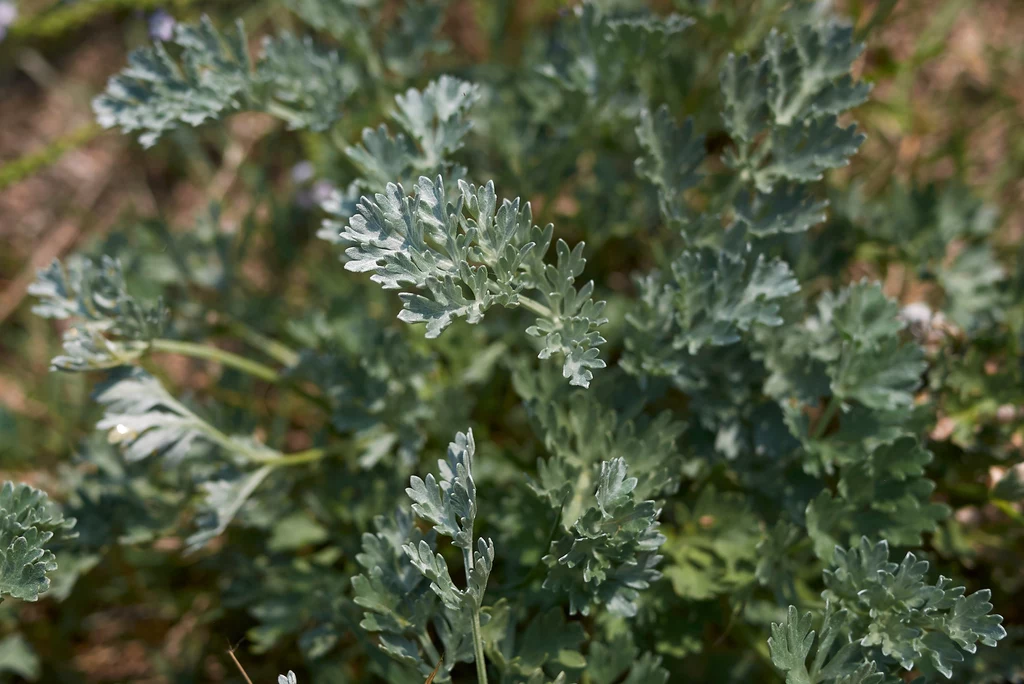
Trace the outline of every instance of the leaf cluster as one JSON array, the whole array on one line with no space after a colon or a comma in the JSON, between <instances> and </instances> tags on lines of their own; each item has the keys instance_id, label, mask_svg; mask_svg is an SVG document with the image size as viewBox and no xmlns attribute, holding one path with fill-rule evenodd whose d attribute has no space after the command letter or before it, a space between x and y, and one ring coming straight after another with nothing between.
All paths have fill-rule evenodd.
<instances>
[{"instance_id":1,"label":"leaf cluster","mask_svg":"<svg viewBox=\"0 0 1024 684\"><path fill-rule=\"evenodd\" d=\"M35 601L48 590L51 581L47 574L57 570L57 562L49 542L72 538L76 519L64 517L49 500L45 493L28 485L5 481L0 491L0 594L27 601Z\"/></svg>"},{"instance_id":2,"label":"leaf cluster","mask_svg":"<svg viewBox=\"0 0 1024 684\"><path fill-rule=\"evenodd\" d=\"M1018 545L1020 402L1021 287L1012 256L995 248L996 216L956 184L876 190L825 175L847 164L865 138L850 116L871 90L854 76L862 35L819 3L674 3L590 0L539 21L516 4L290 0L251 36L205 18L136 53L94 104L101 123L135 133L146 148L165 136L207 150L226 138L203 133L238 111L266 112L284 121L250 150L223 205L201 212L192 231L155 220L109 235L91 254L45 268L31 288L39 315L72 327L52 368L91 383L101 415L53 420L96 433L61 472L61 493L82 537L55 545L70 529L31 487L3 489L5 593L32 601L46 589L70 606L162 600L158 622L196 598L182 625L195 625L166 676L200 678L215 631L244 630L263 681L462 682L593 684L690 681L892 684L909 673L975 682L1012 678L1022 639L991 612L996 602L1013 622L1014 562L991 529ZM41 627L20 627L0 647L19 663ZM46 682L66 675L45 657L37 668ZM949 580L969 569L972 592Z\"/></svg>"}]
</instances>

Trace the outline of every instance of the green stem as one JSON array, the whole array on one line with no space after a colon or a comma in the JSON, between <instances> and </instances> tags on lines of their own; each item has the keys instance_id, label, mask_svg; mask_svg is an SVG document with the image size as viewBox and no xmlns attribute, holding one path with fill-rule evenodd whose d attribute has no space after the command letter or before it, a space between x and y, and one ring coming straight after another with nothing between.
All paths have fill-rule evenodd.
<instances>
[{"instance_id":1,"label":"green stem","mask_svg":"<svg viewBox=\"0 0 1024 684\"><path fill-rule=\"evenodd\" d=\"M555 314L551 309L544 305L530 298L520 294L518 298L519 305L532 312L538 316L544 318L555 319Z\"/></svg>"},{"instance_id":2,"label":"green stem","mask_svg":"<svg viewBox=\"0 0 1024 684\"><path fill-rule=\"evenodd\" d=\"M474 605L472 613L472 619L471 626L474 649L474 658L477 672L478 684L487 684L486 662L485 662L479 614L480 610L479 605ZM475 565L471 543L470 546L462 549L465 567L468 578L474 569ZM469 538L472 540L472 533Z\"/></svg>"},{"instance_id":3,"label":"green stem","mask_svg":"<svg viewBox=\"0 0 1024 684\"><path fill-rule=\"evenodd\" d=\"M280 374L271 367L213 346L183 341L164 339L156 339L151 341L150 346L151 350L176 354L218 362L226 366L231 367L268 382L276 384L281 380Z\"/></svg>"},{"instance_id":4,"label":"green stem","mask_svg":"<svg viewBox=\"0 0 1024 684\"><path fill-rule=\"evenodd\" d=\"M556 315L550 308L522 294L518 294L517 299L520 306L532 312L536 315L543 318L555 319ZM500 292L501 288L497 283L490 281L486 284L492 292Z\"/></svg>"},{"instance_id":5,"label":"green stem","mask_svg":"<svg viewBox=\"0 0 1024 684\"><path fill-rule=\"evenodd\" d=\"M473 614L472 623L472 633L474 644L474 656L476 665L478 684L487 684L486 664L484 659L484 655L480 621L479 610L475 610Z\"/></svg>"},{"instance_id":6,"label":"green stem","mask_svg":"<svg viewBox=\"0 0 1024 684\"><path fill-rule=\"evenodd\" d=\"M233 439L218 428L196 414L183 404L172 398L168 406L180 414L191 418L201 425L201 429L207 437L227 451L242 454L250 461L271 468L282 466L291 466L314 462L322 459L329 454L325 448L314 448L288 454L283 454L273 450L249 449L244 442Z\"/></svg>"},{"instance_id":7,"label":"green stem","mask_svg":"<svg viewBox=\"0 0 1024 684\"><path fill-rule=\"evenodd\" d=\"M249 344L285 366L295 366L299 359L299 353L284 344L266 336L237 319L231 319L227 324L228 329Z\"/></svg>"},{"instance_id":8,"label":"green stem","mask_svg":"<svg viewBox=\"0 0 1024 684\"><path fill-rule=\"evenodd\" d=\"M813 435L813 439L817 440L821 439L828 426L831 422L840 406L840 402L834 394L830 399L823 414L820 416Z\"/></svg>"},{"instance_id":9,"label":"green stem","mask_svg":"<svg viewBox=\"0 0 1024 684\"><path fill-rule=\"evenodd\" d=\"M331 413L331 406L326 397L311 394L296 383L287 378L283 378L279 372L268 366L213 346L183 341L163 339L157 339L150 342L150 350L171 353L218 362L226 366L231 367L270 383L287 387L303 398L315 404L327 412Z\"/></svg>"},{"instance_id":10,"label":"green stem","mask_svg":"<svg viewBox=\"0 0 1024 684\"><path fill-rule=\"evenodd\" d=\"M245 443L233 439L216 427L192 411L182 403L172 397L164 401L167 407L175 411L179 414L195 420L199 427L209 440L217 444L226 451L244 455L250 462L259 463L268 458L262 451L248 448Z\"/></svg>"},{"instance_id":11,"label":"green stem","mask_svg":"<svg viewBox=\"0 0 1024 684\"><path fill-rule=\"evenodd\" d=\"M441 656L438 652L428 633L424 631L417 636L419 641L431 662L435 663L441 659Z\"/></svg>"},{"instance_id":12,"label":"green stem","mask_svg":"<svg viewBox=\"0 0 1024 684\"><path fill-rule=\"evenodd\" d=\"M258 462L272 466L291 466L314 462L323 459L328 453L326 449L320 448L315 448L289 454L284 454L260 458Z\"/></svg>"}]
</instances>

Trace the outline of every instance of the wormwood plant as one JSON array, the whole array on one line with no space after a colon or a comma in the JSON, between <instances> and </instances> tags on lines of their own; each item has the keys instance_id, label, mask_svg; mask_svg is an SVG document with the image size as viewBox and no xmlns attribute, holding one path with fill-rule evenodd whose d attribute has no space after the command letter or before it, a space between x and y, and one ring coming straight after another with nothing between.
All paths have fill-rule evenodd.
<instances>
[{"instance_id":1,"label":"wormwood plant","mask_svg":"<svg viewBox=\"0 0 1024 684\"><path fill-rule=\"evenodd\" d=\"M62 322L65 341L52 369L95 376L100 435L80 450L89 474L69 477L67 506L82 536L60 547L69 567L68 588L117 546L183 536L186 558L217 571L221 615L243 615L254 654L278 653L292 670L277 681L447 681L548 682L786 681L792 684L879 684L913 678L984 682L1015 670L968 656L1007 637L986 590L972 591L930 571L929 560L950 564L928 541L951 514L935 492L935 458L924 435L950 398L943 377L963 371L875 281L850 277L848 244L870 239L906 250L902 260L938 267L941 302L961 330L957 345L1006 331L1005 274L982 239L992 225L977 210L948 216L939 232L921 215L912 240L880 200L825 186L826 173L846 165L865 138L848 114L871 93L852 73L862 47L845 21L801 2L773 15L776 28L744 30L745 54L700 53L706 12L660 14L631 2L583 2L522 51L525 64L458 65L439 33L446 3L380 3L369 0L296 0L286 3L312 34L267 36L253 59L244 25L221 28L209 18L178 25L171 41L139 49L94 103L100 123L135 135L144 147L209 130L237 111L269 113L325 152L315 166L334 183L315 244L292 213L249 219L239 236L224 235L201 221L194 231L160 231L157 244L70 258L42 270L32 288L38 315ZM3 489L2 593L35 601L58 564L46 544L71 529L32 488ZM217 385L190 390L164 369L169 354L219 366ZM276 260L282 280L302 276L300 288L262 296L238 264ZM969 246L951 266L940 252L955 237Z\"/></svg>"}]
</instances>

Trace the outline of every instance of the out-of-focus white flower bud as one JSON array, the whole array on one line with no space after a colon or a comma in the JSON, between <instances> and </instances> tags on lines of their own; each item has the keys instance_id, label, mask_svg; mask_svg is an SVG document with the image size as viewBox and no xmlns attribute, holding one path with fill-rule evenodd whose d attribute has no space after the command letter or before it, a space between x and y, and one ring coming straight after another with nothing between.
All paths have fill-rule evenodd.
<instances>
[{"instance_id":1,"label":"out-of-focus white flower bud","mask_svg":"<svg viewBox=\"0 0 1024 684\"><path fill-rule=\"evenodd\" d=\"M901 318L910 325L926 329L932 321L933 313L929 306L922 302L914 302L903 307L899 314Z\"/></svg>"}]
</instances>

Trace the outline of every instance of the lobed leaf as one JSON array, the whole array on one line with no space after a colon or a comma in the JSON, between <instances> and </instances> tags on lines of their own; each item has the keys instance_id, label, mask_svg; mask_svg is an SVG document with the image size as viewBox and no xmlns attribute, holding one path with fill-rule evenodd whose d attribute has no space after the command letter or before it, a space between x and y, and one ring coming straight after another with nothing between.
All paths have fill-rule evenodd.
<instances>
[{"instance_id":1,"label":"lobed leaf","mask_svg":"<svg viewBox=\"0 0 1024 684\"><path fill-rule=\"evenodd\" d=\"M635 478L627 478L623 459L602 462L594 500L596 505L585 508L577 520L551 543L548 553L543 559L549 569L543 588L569 595L571 614L580 613L589 615L593 606L603 604L613 613L628 616L636 615L638 593L662 576L655 568L662 558L656 552L666 539L657 532L659 511L653 501L635 501L632 492L636 485Z\"/></svg>"},{"instance_id":2,"label":"lobed leaf","mask_svg":"<svg viewBox=\"0 0 1024 684\"><path fill-rule=\"evenodd\" d=\"M427 338L435 338L458 317L477 324L493 303L514 309L524 304L520 294L525 289L538 289L548 305L544 307L531 302L530 308L541 314L536 324L527 329L528 334L545 338L539 357L564 356L563 374L572 384L587 387L592 377L591 369L605 367L596 348L605 341L596 329L607 321L603 316L604 303L591 300L592 283L577 290L573 283L583 270L582 242L572 252L562 240L556 244L557 265L546 265L541 261L550 244L552 229L533 226L530 204L521 207L519 198L498 205L492 182L480 188L460 180L456 197L450 202L442 179L420 178L414 196L407 196L402 186L391 183L371 200L364 196L340 237L348 244L346 270L373 273L371 279L389 290L408 285L420 291L399 293L405 307L398 318L407 322L426 323Z\"/></svg>"},{"instance_id":3,"label":"lobed leaf","mask_svg":"<svg viewBox=\"0 0 1024 684\"><path fill-rule=\"evenodd\" d=\"M681 127L676 125L667 107L663 105L652 114L649 110L642 110L636 129L636 135L645 155L636 159L635 166L637 175L654 185L658 193L660 210L665 221L672 226L683 223L689 214L683 195L688 190L699 184L702 178L699 169L705 157L703 136L694 135L693 119L687 119Z\"/></svg>"},{"instance_id":4,"label":"lobed leaf","mask_svg":"<svg viewBox=\"0 0 1024 684\"><path fill-rule=\"evenodd\" d=\"M925 659L948 679L952 677L953 665L964 659L954 645L973 654L978 641L991 647L1006 636L1001 616L989 614L992 608L987 589L967 596L963 587L953 587L949 579L941 576L935 584L926 584L928 563L908 553L899 565L888 561L888 546L884 541L873 545L863 537L858 545L848 550L836 547L832 570L825 570L825 595L846 608L851 616L851 631L860 637L860 644L867 647L878 646L884 655L894 658L908 671Z\"/></svg>"},{"instance_id":5,"label":"lobed leaf","mask_svg":"<svg viewBox=\"0 0 1024 684\"><path fill-rule=\"evenodd\" d=\"M28 293L40 299L32 311L42 317L73 321L76 325L66 333L63 342L64 354L54 358L50 364L53 369L80 371L111 368L132 363L148 348L148 342L162 333L168 316L161 300L150 307L129 295L120 261L104 255L99 261L73 257L65 266L55 259L48 268L38 270L37 279L28 287Z\"/></svg>"},{"instance_id":6,"label":"lobed leaf","mask_svg":"<svg viewBox=\"0 0 1024 684\"><path fill-rule=\"evenodd\" d=\"M283 117L292 127L324 130L340 117L340 105L355 88L354 76L344 68L337 54L319 51L309 40L300 40L289 35L264 41L262 57L254 64L249 56L244 26L239 20L232 31L220 33L205 15L197 25L178 24L170 45L180 57L173 57L166 44L158 42L152 47L138 49L130 54L128 67L110 79L105 92L93 100L93 108L100 124L105 128L118 127L127 133L139 132L139 141L145 148L154 145L159 138L183 125L194 127L240 111L266 111Z\"/></svg>"},{"instance_id":7,"label":"lobed leaf","mask_svg":"<svg viewBox=\"0 0 1024 684\"><path fill-rule=\"evenodd\" d=\"M58 540L76 537L72 530L76 521L72 519L65 519L48 501L46 494L27 485L6 481L0 489L0 596L5 595L27 601L35 601L50 588L50 579L47 574L57 570L56 558L48 543L58 535Z\"/></svg>"}]
</instances>

